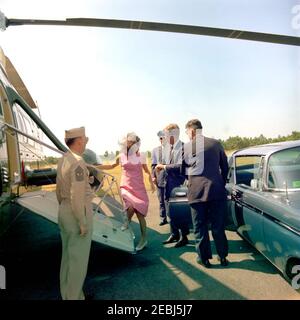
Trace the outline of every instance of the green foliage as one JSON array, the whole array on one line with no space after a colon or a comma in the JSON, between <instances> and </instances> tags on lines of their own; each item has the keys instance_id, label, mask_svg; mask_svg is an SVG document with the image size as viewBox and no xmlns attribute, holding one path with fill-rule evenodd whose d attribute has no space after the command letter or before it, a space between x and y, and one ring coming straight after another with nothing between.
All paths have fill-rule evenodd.
<instances>
[{"instance_id":1,"label":"green foliage","mask_svg":"<svg viewBox=\"0 0 300 320\"><path fill-rule=\"evenodd\" d=\"M280 135L276 138L267 138L263 135L261 134L260 136L256 137L240 137L238 136L230 137L226 140L220 140L225 150L236 150L253 146L271 143L280 142L285 141L300 140L300 132L296 131L293 131L290 135L286 136L280 136Z\"/></svg>"}]
</instances>

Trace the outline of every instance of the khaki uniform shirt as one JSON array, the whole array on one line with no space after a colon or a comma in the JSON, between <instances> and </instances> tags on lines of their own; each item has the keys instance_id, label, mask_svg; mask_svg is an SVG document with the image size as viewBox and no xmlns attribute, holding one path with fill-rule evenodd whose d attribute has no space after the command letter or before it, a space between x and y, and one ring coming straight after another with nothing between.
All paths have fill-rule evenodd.
<instances>
[{"instance_id":1,"label":"khaki uniform shirt","mask_svg":"<svg viewBox=\"0 0 300 320\"><path fill-rule=\"evenodd\" d=\"M57 174L57 180L56 193L59 204L63 201L69 201L71 205L72 212L79 225L87 225L87 215L92 215L92 210L91 201L93 196L91 188L89 184L89 174L85 163L83 159L78 155L70 151L69 151L58 161Z\"/></svg>"}]
</instances>

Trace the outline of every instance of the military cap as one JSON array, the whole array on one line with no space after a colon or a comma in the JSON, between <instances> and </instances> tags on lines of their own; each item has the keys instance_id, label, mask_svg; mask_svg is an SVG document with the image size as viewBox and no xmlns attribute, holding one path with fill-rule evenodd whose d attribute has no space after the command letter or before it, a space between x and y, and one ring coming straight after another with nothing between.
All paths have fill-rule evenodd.
<instances>
[{"instance_id":1,"label":"military cap","mask_svg":"<svg viewBox=\"0 0 300 320\"><path fill-rule=\"evenodd\" d=\"M74 128L69 130L65 130L65 139L69 139L85 136L85 127L82 127L78 128Z\"/></svg>"}]
</instances>

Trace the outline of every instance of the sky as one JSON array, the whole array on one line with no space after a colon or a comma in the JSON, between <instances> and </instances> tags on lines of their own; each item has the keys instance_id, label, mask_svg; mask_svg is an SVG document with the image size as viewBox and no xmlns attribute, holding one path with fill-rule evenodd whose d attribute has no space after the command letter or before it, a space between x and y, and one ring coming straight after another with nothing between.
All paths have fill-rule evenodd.
<instances>
[{"instance_id":1,"label":"sky","mask_svg":"<svg viewBox=\"0 0 300 320\"><path fill-rule=\"evenodd\" d=\"M40 109L41 117L59 139L63 140L65 129L84 126L90 139L88 147L98 153L118 150L118 140L128 132L135 131L142 139L142 150L150 150L158 144L156 133L170 123L176 123L180 126L182 140L187 141L184 127L186 122L193 118L201 119L205 136L226 139L230 136L256 136L262 134L269 137L288 134L295 130L300 130L300 49L296 47L247 41L159 32L78 27L12 26L0 33L0 45L15 66ZM69 17L85 17L153 21L207 26L300 36L300 0L127 0L45 1L0 0L0 10L9 18L63 19Z\"/></svg>"}]
</instances>

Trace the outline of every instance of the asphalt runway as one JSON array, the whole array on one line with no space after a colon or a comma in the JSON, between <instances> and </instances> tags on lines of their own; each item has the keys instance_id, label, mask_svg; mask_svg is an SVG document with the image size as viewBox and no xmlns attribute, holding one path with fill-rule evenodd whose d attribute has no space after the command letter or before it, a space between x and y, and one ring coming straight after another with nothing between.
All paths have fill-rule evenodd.
<instances>
[{"instance_id":1,"label":"asphalt runway","mask_svg":"<svg viewBox=\"0 0 300 320\"><path fill-rule=\"evenodd\" d=\"M135 255L130 254L106 247L96 243L92 244L88 274L85 285L85 291L93 293L96 299L103 300L184 300L188 299L197 300L230 300L261 299L300 300L300 294L293 289L274 266L251 246L243 240L233 231L227 231L230 253L228 258L230 262L229 267L221 267L218 262L214 248L213 269L207 269L197 264L192 234L189 235L190 244L181 248L173 248L173 244L162 245L162 241L168 237L169 231L169 225L159 226L158 202L155 194L149 194L150 200L150 209L147 217L148 231L148 246L141 252ZM55 300L60 299L59 288L59 274L61 247L59 231L56 225L32 213L23 212L17 219L11 229L1 238L0 247L0 264L6 267L7 281L6 290L1 290L1 299L10 300ZM139 226L135 217L132 226L136 236L136 244L139 240Z\"/></svg>"}]
</instances>

